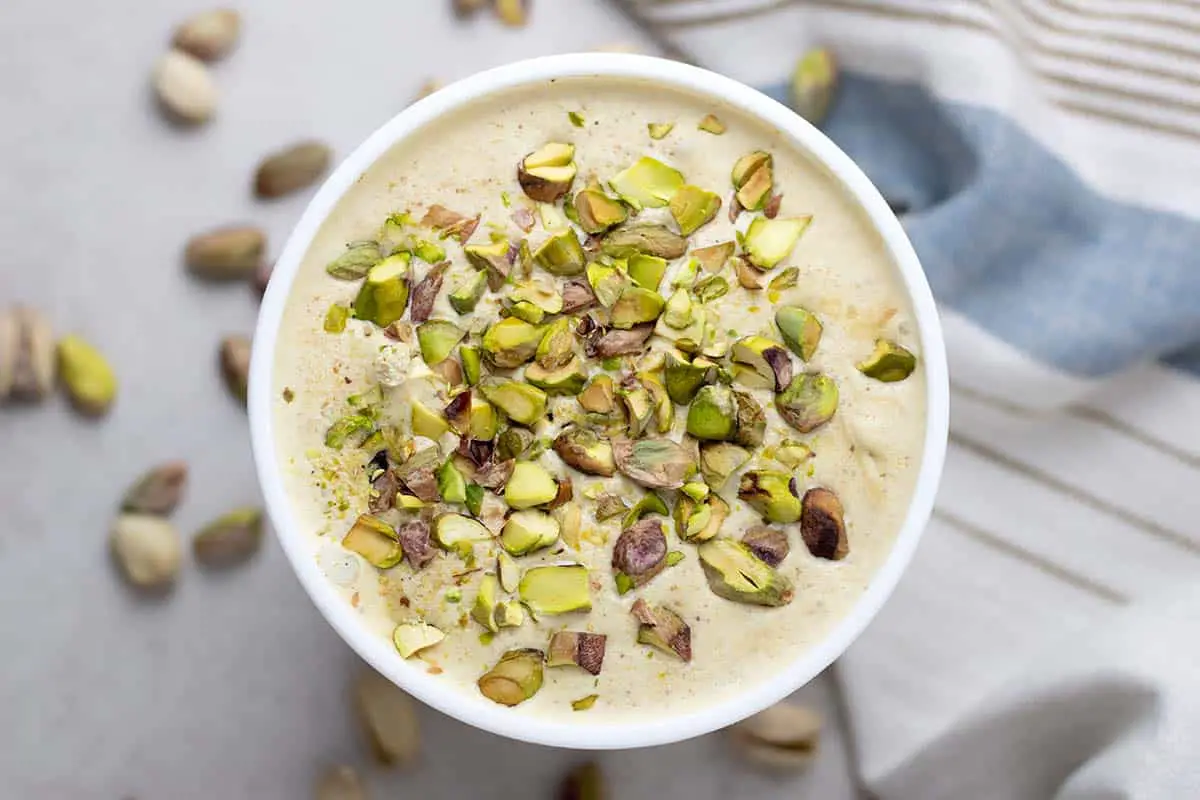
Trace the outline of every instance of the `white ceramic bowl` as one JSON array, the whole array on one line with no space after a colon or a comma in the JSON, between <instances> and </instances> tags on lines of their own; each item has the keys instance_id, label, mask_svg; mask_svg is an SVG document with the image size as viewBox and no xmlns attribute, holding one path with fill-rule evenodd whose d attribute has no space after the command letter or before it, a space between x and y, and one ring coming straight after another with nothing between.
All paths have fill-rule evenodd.
<instances>
[{"instance_id":1,"label":"white ceramic bowl","mask_svg":"<svg viewBox=\"0 0 1200 800\"><path fill-rule=\"evenodd\" d=\"M778 701L812 679L843 653L881 608L907 566L929 518L943 465L948 427L948 381L943 340L935 305L922 268L905 233L879 192L857 166L822 133L781 104L734 80L677 62L641 56L610 54L578 54L532 59L480 73L452 85L402 111L374 133L339 166L312 200L279 258L261 307L251 364L249 406L253 450L267 507L279 538L303 586L328 621L361 657L403 689L427 704L470 725L516 739L548 745L585 749L619 749L663 744L693 737L730 725ZM277 337L285 305L300 263L322 223L356 179L398 142L451 110L500 90L541 83L557 78L588 76L634 78L704 96L737 107L792 137L795 145L820 160L860 203L882 236L901 274L915 312L927 385L927 432L919 477L908 513L892 551L864 594L824 641L801 655L790 666L718 704L676 716L653 719L637 718L627 723L573 724L514 712L401 660L390 641L369 630L316 566L307 532L298 529L275 455L271 390Z\"/></svg>"}]
</instances>

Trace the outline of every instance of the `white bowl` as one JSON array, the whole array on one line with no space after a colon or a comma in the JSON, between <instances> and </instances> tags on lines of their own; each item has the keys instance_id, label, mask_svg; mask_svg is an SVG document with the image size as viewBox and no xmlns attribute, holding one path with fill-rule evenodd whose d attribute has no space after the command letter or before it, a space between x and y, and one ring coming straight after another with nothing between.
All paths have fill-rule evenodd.
<instances>
[{"instance_id":1,"label":"white bowl","mask_svg":"<svg viewBox=\"0 0 1200 800\"><path fill-rule=\"evenodd\" d=\"M943 467L948 427L948 380L943 339L935 305L921 265L905 233L879 192L851 159L818 130L784 106L753 89L721 75L673 61L624 54L576 54L533 59L490 70L462 80L405 109L376 131L337 168L312 200L278 260L260 309L250 374L249 405L253 450L268 511L280 540L300 581L323 615L353 649L375 669L421 701L470 725L512 738L540 744L583 749L615 749L650 746L682 740L728 726L780 700L815 677L845 651L881 608L909 563L928 520ZM743 110L791 137L795 145L820 160L859 202L883 238L900 272L915 313L927 386L927 430L919 476L908 512L889 557L858 601L827 638L798 657L791 665L717 704L676 716L614 723L577 724L519 714L403 661L387 639L368 629L315 564L307 533L299 528L289 502L276 456L271 390L277 337L288 295L301 262L320 226L352 184L395 144L432 121L468 103L496 92L559 78L588 76L634 78L708 97Z\"/></svg>"}]
</instances>

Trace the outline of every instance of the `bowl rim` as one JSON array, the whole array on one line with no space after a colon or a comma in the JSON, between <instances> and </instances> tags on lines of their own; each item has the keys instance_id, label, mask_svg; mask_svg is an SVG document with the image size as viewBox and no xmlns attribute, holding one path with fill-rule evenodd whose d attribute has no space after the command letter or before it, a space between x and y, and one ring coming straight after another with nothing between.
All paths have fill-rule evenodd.
<instances>
[{"instance_id":1,"label":"bowl rim","mask_svg":"<svg viewBox=\"0 0 1200 800\"><path fill-rule=\"evenodd\" d=\"M284 551L304 589L330 625L373 668L422 702L469 725L506 737L538 744L579 749L620 749L658 745L684 740L726 727L777 702L813 679L840 656L878 613L909 563L930 517L945 458L949 411L949 391L944 340L934 300L917 256L905 232L880 193L856 164L831 140L785 106L749 86L704 69L669 60L632 54L584 53L533 58L484 71L453 84L403 109L367 138L323 183L290 235L262 301L254 338L248 397L253 456L269 516ZM494 93L553 80L580 77L636 79L715 100L737 108L775 128L818 161L856 199L878 231L897 267L914 310L926 376L927 425L921 465L910 505L892 550L861 596L825 638L768 679L714 704L668 718L633 717L630 721L577 724L514 712L401 660L390 641L367 627L319 569L306 534L301 534L287 498L275 446L272 392L276 345L286 301L304 255L329 214L356 180L396 143L453 110Z\"/></svg>"}]
</instances>

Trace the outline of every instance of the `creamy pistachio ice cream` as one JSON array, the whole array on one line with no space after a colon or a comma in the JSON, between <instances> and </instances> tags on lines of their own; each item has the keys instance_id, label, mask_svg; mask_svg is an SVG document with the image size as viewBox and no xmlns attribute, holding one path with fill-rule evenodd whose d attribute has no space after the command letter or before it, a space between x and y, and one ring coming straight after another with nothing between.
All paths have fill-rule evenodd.
<instances>
[{"instance_id":1,"label":"creamy pistachio ice cream","mask_svg":"<svg viewBox=\"0 0 1200 800\"><path fill-rule=\"evenodd\" d=\"M879 235L841 184L782 134L730 107L635 81L578 78L510 92L461 108L397 144L353 185L324 224L303 260L286 309L274 373L276 445L295 515L311 540L313 559L368 625L395 643L396 656L458 687L524 713L564 717L581 724L692 711L769 678L822 639L859 598L892 547L913 492L924 433L924 378L913 317L898 274Z\"/></svg>"}]
</instances>

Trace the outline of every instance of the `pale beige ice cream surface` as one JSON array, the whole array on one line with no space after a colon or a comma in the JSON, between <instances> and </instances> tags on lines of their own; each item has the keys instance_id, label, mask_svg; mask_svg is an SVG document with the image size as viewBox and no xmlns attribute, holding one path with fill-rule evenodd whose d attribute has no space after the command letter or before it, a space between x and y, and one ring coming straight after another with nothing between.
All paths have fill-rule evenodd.
<instances>
[{"instance_id":1,"label":"pale beige ice cream surface","mask_svg":"<svg viewBox=\"0 0 1200 800\"><path fill-rule=\"evenodd\" d=\"M510 93L463 108L395 146L354 185L324 224L304 260L285 312L274 376L276 440L289 496L318 564L378 635L387 638L398 621L422 618L447 632L447 639L408 663L476 694L475 680L507 650L520 647L545 649L550 633L564 628L608 634L607 653L598 678L574 667L546 668L542 690L511 713L553 716L581 724L688 712L768 679L826 636L858 599L888 554L908 507L920 463L925 421L923 369L901 383L877 383L855 370L880 336L894 339L920 355L911 308L881 239L839 183L790 144L785 136L730 108L656 87L607 79L574 79ZM340 539L367 504L366 453L351 447L337 454L323 446L326 428L347 410L346 398L382 381L390 385L385 415L404 425L411 396L445 404L414 346L390 341L371 323L352 321L340 336L322 330L330 303L352 303L359 284L331 279L324 269L352 241L376 238L388 215L407 210L418 220L433 203L484 219L471 243L485 243L493 225L515 240L525 236L510 218L514 208L533 207L516 182L515 166L524 155L549 141L573 142L580 171L576 192L592 172L603 181L647 154L681 169L689 182L720 194L726 204L716 218L690 238L693 247L731 240L735 232L727 213L732 163L749 151L765 148L775 156L775 189L783 194L781 217L813 214L814 221L783 266L799 267L799 283L776 299L778 304L800 304L817 313L825 327L820 349L807 367L835 378L842 398L834 420L807 437L783 424L766 389L752 392L768 414L767 448L786 437L809 443L817 456L795 472L801 489L821 485L836 491L845 506L851 552L839 563L811 557L794 525L786 526L792 551L779 569L796 584L795 600L781 609L749 606L720 599L709 590L693 545L681 542L667 518L668 543L686 557L634 592L618 596L609 563L621 520L595 523L584 491L598 484L634 501L646 491L619 475L608 479L576 474L549 451L539 461L556 474L569 474L585 511L584 536L578 553L561 545L518 559L521 566L577 560L592 569L592 610L503 629L487 644L480 642L481 627L468 616L482 570L462 576L459 603L446 599L467 568L459 557L445 553L419 574L405 562L379 577L379 571L340 546ZM628 610L637 597L674 608L691 625L693 660L687 664L635 642L637 625ZM726 328L738 336L760 334L779 339L767 293L741 290L729 265L722 273L734 288L715 305ZM453 264L432 317L472 324L449 308L445 295L469 267L457 242L443 243ZM721 534L737 538L760 517L736 497L736 474L720 492L734 509ZM536 434L552 436L578 408L575 398L551 398L556 421L542 423ZM476 328L495 319L499 296L489 293L474 314ZM729 128L721 137L696 130L699 119L716 112ZM674 131L660 142L648 137L648 122L674 122ZM600 696L590 711L574 712L569 701L594 693ZM477 546L477 567L494 570L495 555ZM540 223L527 237L534 248L548 236ZM672 276L687 260L674 261L661 286L665 296ZM686 409L677 406L675 439L682 433ZM782 469L759 455L748 466ZM573 126L567 112L582 114L584 127ZM736 227L744 231L752 215L742 214ZM413 259L418 279L429 266ZM661 492L673 508L675 492ZM657 209L642 218L665 219Z\"/></svg>"}]
</instances>

